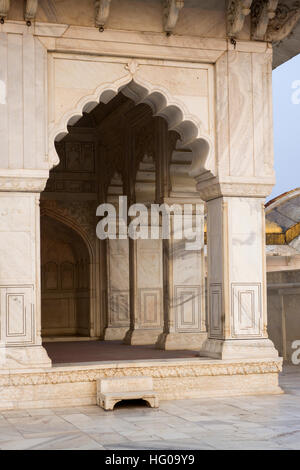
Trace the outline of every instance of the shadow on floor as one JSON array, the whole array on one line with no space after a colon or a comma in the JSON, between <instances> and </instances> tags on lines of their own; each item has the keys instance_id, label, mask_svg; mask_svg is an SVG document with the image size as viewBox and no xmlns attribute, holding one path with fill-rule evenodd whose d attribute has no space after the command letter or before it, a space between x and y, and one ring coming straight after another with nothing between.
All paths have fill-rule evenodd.
<instances>
[{"instance_id":1,"label":"shadow on floor","mask_svg":"<svg viewBox=\"0 0 300 470\"><path fill-rule=\"evenodd\" d=\"M198 351L167 351L156 349L154 345L135 346L125 345L120 341L71 341L67 342L50 342L42 343L54 364L73 363L112 361L144 360L155 359L169 359L192 358L198 357Z\"/></svg>"}]
</instances>

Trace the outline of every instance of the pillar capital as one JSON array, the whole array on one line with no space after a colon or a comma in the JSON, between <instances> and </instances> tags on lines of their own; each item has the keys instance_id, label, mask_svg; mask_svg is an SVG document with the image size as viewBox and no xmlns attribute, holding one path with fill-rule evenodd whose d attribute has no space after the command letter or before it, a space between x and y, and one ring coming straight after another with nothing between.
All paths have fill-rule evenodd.
<instances>
[{"instance_id":1,"label":"pillar capital","mask_svg":"<svg viewBox=\"0 0 300 470\"><path fill-rule=\"evenodd\" d=\"M0 192L19 192L40 193L44 190L49 176L49 170L37 170L15 169L0 169Z\"/></svg>"},{"instance_id":2,"label":"pillar capital","mask_svg":"<svg viewBox=\"0 0 300 470\"><path fill-rule=\"evenodd\" d=\"M214 177L207 179L199 177L197 180L197 188L200 198L207 202L214 199L222 197L241 197L264 198L270 194L275 183L274 177L264 178L240 178L232 177L222 178Z\"/></svg>"}]
</instances>

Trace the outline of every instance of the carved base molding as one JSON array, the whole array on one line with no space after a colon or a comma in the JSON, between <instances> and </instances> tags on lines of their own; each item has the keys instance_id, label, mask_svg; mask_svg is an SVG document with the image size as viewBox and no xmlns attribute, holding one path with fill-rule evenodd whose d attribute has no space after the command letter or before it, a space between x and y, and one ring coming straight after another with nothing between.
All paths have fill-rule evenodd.
<instances>
[{"instance_id":1,"label":"carved base molding","mask_svg":"<svg viewBox=\"0 0 300 470\"><path fill-rule=\"evenodd\" d=\"M104 339L105 341L116 340L124 340L124 339L129 328L130 327L107 327L104 334Z\"/></svg>"},{"instance_id":2,"label":"carved base molding","mask_svg":"<svg viewBox=\"0 0 300 470\"><path fill-rule=\"evenodd\" d=\"M282 359L246 361L219 361L202 359L198 359L158 361L119 362L118 365L105 363L87 366L58 367L45 369L9 372L0 371L0 410L74 406L96 404L97 380L107 377L142 376L152 376L154 384L154 389L161 400L260 394L278 394L283 393L278 384L278 374L281 370L282 364Z\"/></svg>"},{"instance_id":3,"label":"carved base molding","mask_svg":"<svg viewBox=\"0 0 300 470\"><path fill-rule=\"evenodd\" d=\"M159 336L156 346L158 349L169 350L194 350L198 351L202 348L203 344L207 338L207 333L184 333L164 333Z\"/></svg>"},{"instance_id":4,"label":"carved base molding","mask_svg":"<svg viewBox=\"0 0 300 470\"><path fill-rule=\"evenodd\" d=\"M134 345L149 345L156 344L158 337L161 333L161 329L135 329L133 330L129 330L126 335L124 342L125 344Z\"/></svg>"},{"instance_id":5,"label":"carved base molding","mask_svg":"<svg viewBox=\"0 0 300 470\"><path fill-rule=\"evenodd\" d=\"M258 359L268 358L273 359L278 358L278 353L272 341L268 339L244 339L240 340L236 339L225 339L227 340L213 339L209 338L204 343L199 355L202 357L207 357L225 360L237 359L243 360L247 360L247 358Z\"/></svg>"},{"instance_id":6,"label":"carved base molding","mask_svg":"<svg viewBox=\"0 0 300 470\"><path fill-rule=\"evenodd\" d=\"M41 346L28 346L24 347L6 347L0 348L0 372L3 373L8 370L10 371L17 369L38 369L47 367L51 367L52 363L45 349Z\"/></svg>"}]
</instances>

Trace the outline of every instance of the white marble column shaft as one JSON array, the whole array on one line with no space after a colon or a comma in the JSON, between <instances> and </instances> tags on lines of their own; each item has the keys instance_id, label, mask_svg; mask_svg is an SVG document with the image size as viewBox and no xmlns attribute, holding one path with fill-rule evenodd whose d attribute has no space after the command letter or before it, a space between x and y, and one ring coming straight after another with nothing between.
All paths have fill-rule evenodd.
<instances>
[{"instance_id":1,"label":"white marble column shaft","mask_svg":"<svg viewBox=\"0 0 300 470\"><path fill-rule=\"evenodd\" d=\"M265 226L264 199L252 197L219 197L207 202L208 212L208 319L209 326L208 339L204 344L200 355L224 359L241 358L249 359L277 357L278 354L267 335L266 277L265 258Z\"/></svg>"}]
</instances>

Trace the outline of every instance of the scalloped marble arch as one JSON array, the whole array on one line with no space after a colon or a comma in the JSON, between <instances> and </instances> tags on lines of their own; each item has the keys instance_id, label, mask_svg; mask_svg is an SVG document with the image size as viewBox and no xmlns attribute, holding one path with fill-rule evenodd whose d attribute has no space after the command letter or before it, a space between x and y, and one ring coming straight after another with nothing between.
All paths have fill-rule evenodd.
<instances>
[{"instance_id":1,"label":"scalloped marble arch","mask_svg":"<svg viewBox=\"0 0 300 470\"><path fill-rule=\"evenodd\" d=\"M83 113L92 111L100 102L107 103L121 91L126 96L131 99L137 104L143 103L147 104L151 107L154 116L160 116L166 119L169 130L174 130L178 132L181 138L180 147L184 148L188 148L192 151L193 155L192 163L190 169L190 175L194 177L198 176L209 169L205 166L209 156L212 154L212 143L210 137L205 133L203 123L194 115L190 114L185 104L178 100L173 98L166 89L152 85L144 80L141 82L131 74L127 75L113 83L105 83L98 87L94 94L86 96L79 101L75 108L65 114L57 125L50 129L49 138L49 151L50 169L59 163L59 159L55 147L55 142L59 141L68 134L68 126L73 125L81 118Z\"/></svg>"}]
</instances>

